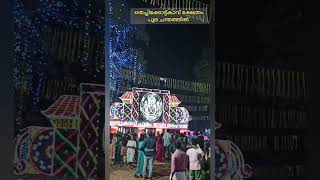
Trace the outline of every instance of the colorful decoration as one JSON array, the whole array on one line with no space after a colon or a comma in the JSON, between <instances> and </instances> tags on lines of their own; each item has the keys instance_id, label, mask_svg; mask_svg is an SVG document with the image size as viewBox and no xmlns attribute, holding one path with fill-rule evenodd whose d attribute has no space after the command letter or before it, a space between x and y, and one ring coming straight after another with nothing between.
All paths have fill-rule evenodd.
<instances>
[{"instance_id":1,"label":"colorful decoration","mask_svg":"<svg viewBox=\"0 0 320 180\"><path fill-rule=\"evenodd\" d=\"M216 139L215 142L215 175L217 180L243 180L244 178L248 178L252 177L253 173L251 166L247 164L245 164L243 155L241 151L238 146L231 141L229 140L222 140ZM222 126L221 124L216 122L215 125L215 130L220 128ZM204 134L210 137L210 129L206 129L205 133Z\"/></svg>"},{"instance_id":2,"label":"colorful decoration","mask_svg":"<svg viewBox=\"0 0 320 180\"><path fill-rule=\"evenodd\" d=\"M53 129L51 128L31 126L30 127L23 129L20 134L19 133L16 140L15 149L15 161L14 159L15 164L14 173L17 175L23 175L27 174L36 175L51 175L53 166L52 157L53 159Z\"/></svg>"},{"instance_id":3,"label":"colorful decoration","mask_svg":"<svg viewBox=\"0 0 320 180\"><path fill-rule=\"evenodd\" d=\"M188 124L184 124L168 123L155 123L149 122L129 121L112 121L114 120L110 121L110 126L113 127L127 127L144 128L151 128L168 129L175 129L184 130L188 129Z\"/></svg>"},{"instance_id":4,"label":"colorful decoration","mask_svg":"<svg viewBox=\"0 0 320 180\"><path fill-rule=\"evenodd\" d=\"M123 110L122 119L120 120L125 121L132 121L132 105L130 104L128 104L124 102L123 105Z\"/></svg>"},{"instance_id":5,"label":"colorful decoration","mask_svg":"<svg viewBox=\"0 0 320 180\"><path fill-rule=\"evenodd\" d=\"M77 151L78 143L79 125L80 120L79 113L79 103L80 99L79 96L62 95L46 110L41 113L47 117L50 121L54 129L54 149L53 161L54 165L52 173L53 176L58 176L65 175L77 177L77 157L78 149Z\"/></svg>"},{"instance_id":6,"label":"colorful decoration","mask_svg":"<svg viewBox=\"0 0 320 180\"><path fill-rule=\"evenodd\" d=\"M100 149L103 142L102 138L104 123L101 118L103 114L102 112L104 97L104 86L95 84L80 84L81 96L64 95L60 96L50 107L41 113L50 120L53 128L37 127L29 127L20 132L16 140L15 153L15 174L19 175L30 174L40 174L50 176L72 176L76 178L80 176L87 177L97 177L97 173L99 169L104 169L103 164L99 164L98 159L104 153L100 153Z\"/></svg>"},{"instance_id":7,"label":"colorful decoration","mask_svg":"<svg viewBox=\"0 0 320 180\"><path fill-rule=\"evenodd\" d=\"M103 103L105 90L103 85L93 84L81 84L80 87L81 91L80 92L80 116L81 120L80 129L80 133L79 137L80 141L79 144L80 148L78 156L79 159L78 170L81 176L89 178L97 177L97 172L98 168L98 160L96 155L99 154L99 147L98 143L101 135L102 138L102 133L100 134L99 128L104 128L100 126L103 114L100 114L101 109L104 108Z\"/></svg>"},{"instance_id":8,"label":"colorful decoration","mask_svg":"<svg viewBox=\"0 0 320 180\"><path fill-rule=\"evenodd\" d=\"M52 162L53 148L53 133L52 129L44 129L40 128L38 129L29 129L33 131L30 132L30 138L32 138L32 140L30 148L30 163L31 163L34 174L51 175L52 170L53 166Z\"/></svg>"},{"instance_id":9,"label":"colorful decoration","mask_svg":"<svg viewBox=\"0 0 320 180\"><path fill-rule=\"evenodd\" d=\"M140 109L142 116L146 120L152 122L157 121L160 117L162 114L163 109L163 105L161 97L157 94L152 92L150 92L143 95L140 105Z\"/></svg>"},{"instance_id":10,"label":"colorful decoration","mask_svg":"<svg viewBox=\"0 0 320 180\"><path fill-rule=\"evenodd\" d=\"M110 63L110 90L116 94L113 95L118 96L121 90L121 71L124 69L128 69L132 70L134 75L130 78L137 84L139 75L143 70L143 52L140 48L136 48L132 42L141 33L137 27L130 25L129 18L127 17L129 13L129 8L127 0L108 0L109 10L109 17L107 25L110 30L110 39L107 44L108 48L108 57L106 57L105 63Z\"/></svg>"},{"instance_id":11,"label":"colorful decoration","mask_svg":"<svg viewBox=\"0 0 320 180\"><path fill-rule=\"evenodd\" d=\"M176 107L181 103L176 96L170 95L170 91L164 90L141 88L133 88L131 92L125 92L121 97L122 103L117 102L111 105L110 113L112 122L111 120L110 125L113 126L122 126L143 127L172 128L174 129L179 127L183 129L188 127L188 122L192 119L187 109L182 107ZM123 107L123 110L118 110L118 107ZM122 117L120 123L119 119L120 115ZM128 102L133 104L127 104Z\"/></svg>"},{"instance_id":12,"label":"colorful decoration","mask_svg":"<svg viewBox=\"0 0 320 180\"><path fill-rule=\"evenodd\" d=\"M133 100L134 96L132 92L125 92L120 98L122 101L123 102L127 104L132 104L133 102Z\"/></svg>"},{"instance_id":13,"label":"colorful decoration","mask_svg":"<svg viewBox=\"0 0 320 180\"><path fill-rule=\"evenodd\" d=\"M170 109L170 103L169 105L170 99L170 95L166 95L166 93L163 97L163 121L169 123L171 123L173 115L174 113L175 115L174 110L173 112L171 107ZM172 117L171 115L172 112Z\"/></svg>"},{"instance_id":14,"label":"colorful decoration","mask_svg":"<svg viewBox=\"0 0 320 180\"><path fill-rule=\"evenodd\" d=\"M15 143L14 168L14 174L17 175L23 175L27 173L28 165L28 161L30 157L29 153L30 145L31 144L29 136L29 132L28 128L25 128L18 134L16 140L15 138Z\"/></svg>"},{"instance_id":15,"label":"colorful decoration","mask_svg":"<svg viewBox=\"0 0 320 180\"><path fill-rule=\"evenodd\" d=\"M178 123L187 123L191 120L191 116L189 114L188 110L186 108L182 107L177 107L176 110L177 117L176 119Z\"/></svg>"},{"instance_id":16,"label":"colorful decoration","mask_svg":"<svg viewBox=\"0 0 320 180\"><path fill-rule=\"evenodd\" d=\"M61 0L43 0L32 3L33 7L29 8L25 6L25 2L20 0L13 0L13 10L15 38L14 59L14 82L15 90L32 97L32 110L39 111L41 94L46 74L45 70L48 63L48 57L53 47L57 47L61 48L61 52L68 48L66 46L70 36L70 32L60 33L59 40L55 39L55 43L64 41L63 45L59 45L53 46L48 43L50 38L47 36L52 30L49 25L59 25L78 30L85 29L85 35L89 37L89 33L94 33L102 38L104 35L104 28L102 28L104 23L104 14L102 9L97 9L99 7L93 7L96 1L90 1L88 4L87 9L80 9L78 0L75 0L68 2ZM83 64L88 64L88 57L90 50L87 43L83 43L82 54L79 58ZM79 17L79 14L84 11L85 13L85 18ZM58 53L57 56L61 58L63 53ZM96 9L93 11L92 8Z\"/></svg>"},{"instance_id":17,"label":"colorful decoration","mask_svg":"<svg viewBox=\"0 0 320 180\"><path fill-rule=\"evenodd\" d=\"M78 138L79 130L77 129L73 130L65 129L60 129L56 128L54 132L55 136L54 158L54 166L53 175L56 176L65 176L63 175L78 177L77 172L77 167L78 145Z\"/></svg>"},{"instance_id":18,"label":"colorful decoration","mask_svg":"<svg viewBox=\"0 0 320 180\"><path fill-rule=\"evenodd\" d=\"M239 179L239 177L246 178L250 178L253 174L251 166L247 164L244 164L244 160L243 155L241 151L237 145L230 141L230 146L229 161L231 165L229 171L229 172L231 175L232 179Z\"/></svg>"},{"instance_id":19,"label":"colorful decoration","mask_svg":"<svg viewBox=\"0 0 320 180\"><path fill-rule=\"evenodd\" d=\"M224 145L223 143L225 142L220 142L216 141L215 152L215 169L216 179L221 180L219 179L223 180L226 179L226 176L230 176L228 174L228 164L229 166L228 157L228 151L225 150L223 146Z\"/></svg>"},{"instance_id":20,"label":"colorful decoration","mask_svg":"<svg viewBox=\"0 0 320 180\"><path fill-rule=\"evenodd\" d=\"M124 113L123 110L123 104L121 103L115 103L111 105L110 110L110 119L119 120L121 119Z\"/></svg>"},{"instance_id":21,"label":"colorful decoration","mask_svg":"<svg viewBox=\"0 0 320 180\"><path fill-rule=\"evenodd\" d=\"M125 92L120 98L122 101L123 109L122 120L125 121L132 121L132 109L133 97L133 93L131 92Z\"/></svg>"},{"instance_id":22,"label":"colorful decoration","mask_svg":"<svg viewBox=\"0 0 320 180\"><path fill-rule=\"evenodd\" d=\"M62 95L46 110L41 112L43 113L42 114L51 120L54 119L79 119L79 103L80 99L79 96L63 95Z\"/></svg>"},{"instance_id":23,"label":"colorful decoration","mask_svg":"<svg viewBox=\"0 0 320 180\"><path fill-rule=\"evenodd\" d=\"M181 105L181 101L179 101L179 100L176 96L172 95L167 97L169 97L169 103L170 107L175 107L179 106L180 103Z\"/></svg>"},{"instance_id":24,"label":"colorful decoration","mask_svg":"<svg viewBox=\"0 0 320 180\"><path fill-rule=\"evenodd\" d=\"M228 140L216 140L215 153L216 157L215 158L216 162L215 163L215 169L216 179L221 180L241 180L245 178L250 178L252 175L252 169L248 164L244 164L244 160L243 155L239 148L232 142Z\"/></svg>"},{"instance_id":25,"label":"colorful decoration","mask_svg":"<svg viewBox=\"0 0 320 180\"><path fill-rule=\"evenodd\" d=\"M140 118L139 114L140 114L139 106L140 100L140 94L138 92L134 91L133 94L133 101L132 110L132 114L133 120L138 121L139 117Z\"/></svg>"}]
</instances>

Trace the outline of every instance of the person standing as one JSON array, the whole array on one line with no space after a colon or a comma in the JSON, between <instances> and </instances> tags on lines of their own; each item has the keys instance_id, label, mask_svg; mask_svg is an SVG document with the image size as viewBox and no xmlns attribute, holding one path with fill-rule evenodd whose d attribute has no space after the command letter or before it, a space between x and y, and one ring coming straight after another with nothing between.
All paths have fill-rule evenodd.
<instances>
[{"instance_id":1,"label":"person standing","mask_svg":"<svg viewBox=\"0 0 320 180\"><path fill-rule=\"evenodd\" d=\"M205 160L209 160L210 159L211 151L210 145L208 141L207 143L206 141L205 146L204 152L205 156Z\"/></svg>"},{"instance_id":2,"label":"person standing","mask_svg":"<svg viewBox=\"0 0 320 180\"><path fill-rule=\"evenodd\" d=\"M138 178L143 176L143 172L144 158L144 153L141 149L143 144L145 135L141 135L140 140L139 138L138 149L137 165L136 167L135 176L137 178Z\"/></svg>"},{"instance_id":3,"label":"person standing","mask_svg":"<svg viewBox=\"0 0 320 180\"><path fill-rule=\"evenodd\" d=\"M127 131L124 135L123 133L122 140L122 149L121 153L122 159L122 164L126 164L127 158L126 159L127 153L127 148L126 146L128 142L129 138L128 135L129 137L129 132Z\"/></svg>"},{"instance_id":4,"label":"person standing","mask_svg":"<svg viewBox=\"0 0 320 180\"><path fill-rule=\"evenodd\" d=\"M174 135L172 139L171 137L169 149L169 151L170 154L169 155L171 159L173 153L174 153L176 149L175 150L176 141L174 139Z\"/></svg>"},{"instance_id":5,"label":"person standing","mask_svg":"<svg viewBox=\"0 0 320 180\"><path fill-rule=\"evenodd\" d=\"M133 138L134 136L134 141L136 141L137 147L136 152L135 150L134 162L137 162L138 152L138 145L139 141L138 134L136 133L134 133Z\"/></svg>"},{"instance_id":6,"label":"person standing","mask_svg":"<svg viewBox=\"0 0 320 180\"><path fill-rule=\"evenodd\" d=\"M192 141L192 145L187 151L187 153L186 153L189 159L189 180L201 180L202 176L201 168L201 164L200 164L203 158L204 154L201 148L197 147L197 142L194 138Z\"/></svg>"},{"instance_id":7,"label":"person standing","mask_svg":"<svg viewBox=\"0 0 320 180\"><path fill-rule=\"evenodd\" d=\"M133 137L132 135L128 136L130 137L130 139L127 143L126 148L127 146L127 156L126 154L127 159L127 163L131 165L132 165L132 164L134 161L135 153L137 146L136 142Z\"/></svg>"},{"instance_id":8,"label":"person standing","mask_svg":"<svg viewBox=\"0 0 320 180\"><path fill-rule=\"evenodd\" d=\"M182 150L181 149L181 142L178 141L175 146L176 150L175 151L172 155L171 160L171 171L170 180L186 180L187 159L187 157L186 153Z\"/></svg>"},{"instance_id":9,"label":"person standing","mask_svg":"<svg viewBox=\"0 0 320 180\"><path fill-rule=\"evenodd\" d=\"M122 162L122 158L121 154L122 148L121 150L122 146L122 138L120 133L118 133L116 137L118 139L116 139L115 154L115 159L114 164L117 164Z\"/></svg>"},{"instance_id":10,"label":"person standing","mask_svg":"<svg viewBox=\"0 0 320 180\"><path fill-rule=\"evenodd\" d=\"M162 135L158 132L157 138L156 151L156 160L161 162L163 160L164 148L164 141Z\"/></svg>"},{"instance_id":11,"label":"person standing","mask_svg":"<svg viewBox=\"0 0 320 180\"><path fill-rule=\"evenodd\" d=\"M179 136L177 140L178 143L178 140L181 144L181 150L185 151L186 153L187 149L187 144L185 142L185 138L183 134L179 134Z\"/></svg>"},{"instance_id":12,"label":"person standing","mask_svg":"<svg viewBox=\"0 0 320 180\"><path fill-rule=\"evenodd\" d=\"M152 179L153 171L153 166L155 153L156 143L153 137L153 135L151 131L148 131L147 137L145 138L142 146L141 149L144 153L143 173L143 177L146 179L147 178ZM149 176L148 177L146 176L147 166L148 165Z\"/></svg>"},{"instance_id":13,"label":"person standing","mask_svg":"<svg viewBox=\"0 0 320 180\"><path fill-rule=\"evenodd\" d=\"M210 180L210 159L206 160L204 158L201 164L201 169L202 175L201 180Z\"/></svg>"},{"instance_id":14,"label":"person standing","mask_svg":"<svg viewBox=\"0 0 320 180\"><path fill-rule=\"evenodd\" d=\"M171 135L166 128L164 135L163 136L164 143L165 153L165 159L168 160L170 159L170 145Z\"/></svg>"},{"instance_id":15,"label":"person standing","mask_svg":"<svg viewBox=\"0 0 320 180\"><path fill-rule=\"evenodd\" d=\"M201 131L198 136L197 141L198 144L203 151L204 148L204 143L205 143L203 134L202 133Z\"/></svg>"},{"instance_id":16,"label":"person standing","mask_svg":"<svg viewBox=\"0 0 320 180\"><path fill-rule=\"evenodd\" d=\"M115 158L116 148L116 141L117 137L113 134L111 134L110 137L112 138L111 143L110 158L113 163L115 162Z\"/></svg>"}]
</instances>

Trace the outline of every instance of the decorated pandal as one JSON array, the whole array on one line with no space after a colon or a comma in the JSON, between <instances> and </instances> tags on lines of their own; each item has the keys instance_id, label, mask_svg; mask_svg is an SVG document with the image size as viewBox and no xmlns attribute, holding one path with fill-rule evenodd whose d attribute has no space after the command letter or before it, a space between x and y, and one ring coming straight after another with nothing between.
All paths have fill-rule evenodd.
<instances>
[{"instance_id":1,"label":"decorated pandal","mask_svg":"<svg viewBox=\"0 0 320 180\"><path fill-rule=\"evenodd\" d=\"M170 93L170 91L164 90L141 88L133 88L132 91L125 92L120 98L122 102L116 102L111 105L110 114L110 123L111 133L115 133L118 131L135 130L139 135L143 129L154 129L158 132L160 132L164 129L169 129L184 132L188 131L191 135L195 132L188 129L188 122L192 119L187 109L183 107L178 107L181 103L178 98ZM241 180L252 176L252 168L247 164L245 164L243 155L238 146L229 140L223 140L215 139L215 151L216 157L215 166L220 168L215 169L216 179L221 180ZM206 129L204 135L208 141L209 140L210 134L210 129ZM215 130L217 130L223 125L215 121Z\"/></svg>"},{"instance_id":2,"label":"decorated pandal","mask_svg":"<svg viewBox=\"0 0 320 180\"><path fill-rule=\"evenodd\" d=\"M80 96L61 95L47 110L41 112L48 118L53 127L37 127L31 126L21 131L15 140L15 165L14 169L16 175L22 175L29 174L36 175L85 177L92 178L97 177L97 171L101 165L98 162L98 154L99 146L98 137L103 135L97 131L100 127L100 111L104 97L104 86L95 84L80 84ZM187 109L183 107L178 107L181 103L176 96L170 94L170 91L141 88L133 88L131 92L125 92L120 98L122 102L116 102L111 105L110 113L111 119L110 124L112 133L120 130L133 129L137 130L138 134L144 129L154 129L159 132L165 129L169 129L179 131L182 133L188 131L188 123L191 119ZM252 168L247 164L245 164L243 155L239 147L231 141L227 140L221 140L215 139L215 154L216 158L215 167L216 180L241 180L252 176ZM204 133L205 136L210 137L210 131L208 128ZM221 124L215 122L215 130L220 128Z\"/></svg>"},{"instance_id":3,"label":"decorated pandal","mask_svg":"<svg viewBox=\"0 0 320 180\"><path fill-rule=\"evenodd\" d=\"M20 132L15 139L14 175L35 175L58 176L70 176L77 177L94 178L98 177L98 173L104 169L104 162L100 162L99 159L103 159L104 154L99 153L101 148L101 141L103 124L100 122L103 117L99 112L104 108L103 104L105 91L104 85L96 84L80 83L80 95L62 95L49 107L41 112L52 125L48 127L34 126L27 127Z\"/></svg>"},{"instance_id":4,"label":"decorated pandal","mask_svg":"<svg viewBox=\"0 0 320 180\"><path fill-rule=\"evenodd\" d=\"M167 90L152 89L142 88L133 88L132 91L128 91L123 94L120 98L122 102L116 102L111 105L110 110L110 123L111 133L114 133L119 130L127 129L135 131L139 134L141 133L143 129L153 129L159 132L165 129L175 130L181 133L188 131L188 122L191 121L191 117L188 111L185 107L178 107L181 103L177 97L173 95Z\"/></svg>"}]
</instances>

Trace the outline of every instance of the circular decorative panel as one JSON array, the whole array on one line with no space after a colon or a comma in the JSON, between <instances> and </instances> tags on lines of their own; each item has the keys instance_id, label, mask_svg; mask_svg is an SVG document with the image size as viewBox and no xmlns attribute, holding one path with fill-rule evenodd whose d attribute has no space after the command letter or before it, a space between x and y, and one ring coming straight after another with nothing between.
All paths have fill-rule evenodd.
<instances>
[{"instance_id":1,"label":"circular decorative panel","mask_svg":"<svg viewBox=\"0 0 320 180\"><path fill-rule=\"evenodd\" d=\"M142 114L142 115L145 119L145 120L153 122L158 120L161 117L163 109L163 103L161 98L158 94L154 93L146 93L142 98L140 105L140 110Z\"/></svg>"}]
</instances>

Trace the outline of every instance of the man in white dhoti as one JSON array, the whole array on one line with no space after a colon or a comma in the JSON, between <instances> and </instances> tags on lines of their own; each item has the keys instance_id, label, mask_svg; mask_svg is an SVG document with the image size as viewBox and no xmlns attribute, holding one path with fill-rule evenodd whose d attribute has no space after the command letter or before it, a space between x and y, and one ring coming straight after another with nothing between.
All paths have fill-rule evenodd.
<instances>
[{"instance_id":1,"label":"man in white dhoti","mask_svg":"<svg viewBox=\"0 0 320 180\"><path fill-rule=\"evenodd\" d=\"M134 161L135 153L137 146L136 141L134 140L132 135L131 134L130 139L127 143L127 157L126 155L127 159L127 163L132 164Z\"/></svg>"}]
</instances>

